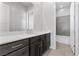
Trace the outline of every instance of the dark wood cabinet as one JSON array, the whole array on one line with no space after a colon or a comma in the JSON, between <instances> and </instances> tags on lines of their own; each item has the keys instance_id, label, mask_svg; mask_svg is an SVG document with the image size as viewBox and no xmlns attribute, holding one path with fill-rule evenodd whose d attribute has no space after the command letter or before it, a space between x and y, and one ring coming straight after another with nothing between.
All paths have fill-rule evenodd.
<instances>
[{"instance_id":1,"label":"dark wood cabinet","mask_svg":"<svg viewBox=\"0 0 79 59\"><path fill-rule=\"evenodd\" d=\"M40 36L36 36L36 37L29 38L30 51L30 56L39 56L40 50Z\"/></svg>"},{"instance_id":2,"label":"dark wood cabinet","mask_svg":"<svg viewBox=\"0 0 79 59\"><path fill-rule=\"evenodd\" d=\"M42 50L41 54L45 53L49 48L50 46L50 33L42 35L41 34L40 40L41 38L41 45L42 43L41 48L42 49L41 52Z\"/></svg>"},{"instance_id":3,"label":"dark wood cabinet","mask_svg":"<svg viewBox=\"0 0 79 59\"><path fill-rule=\"evenodd\" d=\"M40 38L41 40L41 45L42 43L41 50L42 48L41 54L43 54L47 49L46 45L47 46L46 38L45 33L43 36L42 34Z\"/></svg>"},{"instance_id":4,"label":"dark wood cabinet","mask_svg":"<svg viewBox=\"0 0 79 59\"><path fill-rule=\"evenodd\" d=\"M39 42L37 41L35 42L34 43L30 45L30 56L39 56L39 51L40 53L39 46Z\"/></svg>"},{"instance_id":5,"label":"dark wood cabinet","mask_svg":"<svg viewBox=\"0 0 79 59\"><path fill-rule=\"evenodd\" d=\"M50 46L50 33L47 34L44 34L39 36L36 36L36 37L30 38L30 56L40 56L43 54L49 49ZM34 40L32 41L32 40ZM35 41L33 42L33 41Z\"/></svg>"},{"instance_id":6,"label":"dark wood cabinet","mask_svg":"<svg viewBox=\"0 0 79 59\"><path fill-rule=\"evenodd\" d=\"M21 49L25 47L29 45L29 40L28 39L24 39L22 40L21 40L9 43L1 45L0 46L0 56L3 56L10 55L11 52L13 56L14 54L18 53L19 49ZM23 52L19 52L19 54L21 53ZM21 50L21 51L22 51L23 50ZM18 52L15 52L16 51ZM13 54L13 52L14 52L14 53Z\"/></svg>"},{"instance_id":7,"label":"dark wood cabinet","mask_svg":"<svg viewBox=\"0 0 79 59\"><path fill-rule=\"evenodd\" d=\"M33 37L25 39L24 39L17 41L5 44L1 45L0 46L0 56L41 56L49 49L50 45L50 33L45 34L41 35L40 35Z\"/></svg>"},{"instance_id":8,"label":"dark wood cabinet","mask_svg":"<svg viewBox=\"0 0 79 59\"><path fill-rule=\"evenodd\" d=\"M50 46L50 37L51 39L50 34L49 32L47 35L46 33L46 37L47 49L48 50Z\"/></svg>"},{"instance_id":9,"label":"dark wood cabinet","mask_svg":"<svg viewBox=\"0 0 79 59\"><path fill-rule=\"evenodd\" d=\"M22 48L9 54L5 56L29 56L29 46Z\"/></svg>"}]
</instances>

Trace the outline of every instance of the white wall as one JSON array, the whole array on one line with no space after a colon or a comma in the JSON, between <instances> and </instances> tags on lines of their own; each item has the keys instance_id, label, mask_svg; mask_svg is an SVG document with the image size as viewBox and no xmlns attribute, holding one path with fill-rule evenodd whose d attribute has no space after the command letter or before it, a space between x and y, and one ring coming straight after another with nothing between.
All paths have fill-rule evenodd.
<instances>
[{"instance_id":1,"label":"white wall","mask_svg":"<svg viewBox=\"0 0 79 59\"><path fill-rule=\"evenodd\" d=\"M9 30L9 7L6 5L2 3L0 3L0 32L8 32Z\"/></svg>"},{"instance_id":2,"label":"white wall","mask_svg":"<svg viewBox=\"0 0 79 59\"><path fill-rule=\"evenodd\" d=\"M75 32L74 33L75 29L74 30L75 27L75 19L74 21L75 17L74 14L75 14L74 10L75 12L74 7L74 2L72 2L70 8L70 39L69 43L70 41L70 46L74 54L74 44Z\"/></svg>"},{"instance_id":3,"label":"white wall","mask_svg":"<svg viewBox=\"0 0 79 59\"><path fill-rule=\"evenodd\" d=\"M77 31L75 31L77 36L76 36L77 38L76 39L78 39L78 40L76 40L76 45L78 44L78 46L76 47L76 49L78 48L78 55L79 55L79 2L77 3L78 4L78 6L77 6L78 10L75 11L78 13L76 17L78 17L76 21L77 23L75 23L75 25L77 28L76 29ZM77 26L78 26L78 27ZM77 32L78 31L78 32ZM77 42L78 41L78 42Z\"/></svg>"},{"instance_id":4,"label":"white wall","mask_svg":"<svg viewBox=\"0 0 79 59\"><path fill-rule=\"evenodd\" d=\"M60 17L70 15L70 9L68 8L60 8L62 9L58 9L56 12L56 17Z\"/></svg>"},{"instance_id":5,"label":"white wall","mask_svg":"<svg viewBox=\"0 0 79 59\"><path fill-rule=\"evenodd\" d=\"M37 2L35 3L34 4L34 31L42 31L43 22L42 24L43 20L43 16L41 15L43 15L42 11L43 13L42 9L43 5L42 7L42 3Z\"/></svg>"},{"instance_id":6,"label":"white wall","mask_svg":"<svg viewBox=\"0 0 79 59\"><path fill-rule=\"evenodd\" d=\"M75 55L78 55L79 57L79 2L75 2Z\"/></svg>"},{"instance_id":7,"label":"white wall","mask_svg":"<svg viewBox=\"0 0 79 59\"><path fill-rule=\"evenodd\" d=\"M56 47L56 36L55 38L56 32L56 9L54 1L53 3L47 3L49 2L45 3L47 2L42 3L44 2L40 3L35 3L35 9L36 7L35 14L35 20L34 18L35 21L34 26L35 24L35 28L34 29L38 31L49 31L50 29L51 33L51 48L55 49Z\"/></svg>"},{"instance_id":8,"label":"white wall","mask_svg":"<svg viewBox=\"0 0 79 59\"><path fill-rule=\"evenodd\" d=\"M52 31L51 32L51 48L55 49L56 47L56 7L54 2L52 3L43 3L43 31L48 30Z\"/></svg>"}]
</instances>

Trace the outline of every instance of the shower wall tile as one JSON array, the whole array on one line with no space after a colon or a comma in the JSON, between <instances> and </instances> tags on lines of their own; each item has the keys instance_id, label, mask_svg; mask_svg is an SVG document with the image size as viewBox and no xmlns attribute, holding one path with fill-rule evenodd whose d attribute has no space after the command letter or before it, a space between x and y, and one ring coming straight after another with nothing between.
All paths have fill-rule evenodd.
<instances>
[{"instance_id":1,"label":"shower wall tile","mask_svg":"<svg viewBox=\"0 0 79 59\"><path fill-rule=\"evenodd\" d=\"M69 36L70 34L70 16L68 14L67 16L57 17L56 20L56 34L58 35Z\"/></svg>"}]
</instances>

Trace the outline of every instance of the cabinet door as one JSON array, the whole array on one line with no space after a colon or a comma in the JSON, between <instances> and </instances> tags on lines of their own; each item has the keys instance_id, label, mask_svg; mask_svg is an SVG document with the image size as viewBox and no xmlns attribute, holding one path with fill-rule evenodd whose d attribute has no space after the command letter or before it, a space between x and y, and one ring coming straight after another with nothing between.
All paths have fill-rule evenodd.
<instances>
[{"instance_id":1,"label":"cabinet door","mask_svg":"<svg viewBox=\"0 0 79 59\"><path fill-rule=\"evenodd\" d=\"M25 47L16 51L13 52L7 55L8 56L29 56L29 47L27 47L29 46Z\"/></svg>"},{"instance_id":2,"label":"cabinet door","mask_svg":"<svg viewBox=\"0 0 79 59\"><path fill-rule=\"evenodd\" d=\"M46 45L47 45L46 42L46 38L45 34L40 36L41 38L41 52L42 54L47 50Z\"/></svg>"},{"instance_id":3,"label":"cabinet door","mask_svg":"<svg viewBox=\"0 0 79 59\"><path fill-rule=\"evenodd\" d=\"M46 34L46 39L47 45L47 49L49 49L50 45L50 33Z\"/></svg>"},{"instance_id":4,"label":"cabinet door","mask_svg":"<svg viewBox=\"0 0 79 59\"><path fill-rule=\"evenodd\" d=\"M40 57L43 53L43 46L42 41L38 42L40 43L39 46L39 55Z\"/></svg>"},{"instance_id":5,"label":"cabinet door","mask_svg":"<svg viewBox=\"0 0 79 59\"><path fill-rule=\"evenodd\" d=\"M32 43L30 47L30 56L39 56L39 51L40 53L39 46L39 42L37 41L33 43Z\"/></svg>"},{"instance_id":6,"label":"cabinet door","mask_svg":"<svg viewBox=\"0 0 79 59\"><path fill-rule=\"evenodd\" d=\"M42 52L44 53L47 49L47 44L48 44L46 40L42 40Z\"/></svg>"},{"instance_id":7,"label":"cabinet door","mask_svg":"<svg viewBox=\"0 0 79 59\"><path fill-rule=\"evenodd\" d=\"M50 45L50 34L43 34L45 35L41 35L41 42L42 46L41 44L42 51L41 49L42 53L42 54L48 50Z\"/></svg>"},{"instance_id":8,"label":"cabinet door","mask_svg":"<svg viewBox=\"0 0 79 59\"><path fill-rule=\"evenodd\" d=\"M50 42L50 33L48 33L47 35L46 33L46 38L47 42Z\"/></svg>"}]
</instances>

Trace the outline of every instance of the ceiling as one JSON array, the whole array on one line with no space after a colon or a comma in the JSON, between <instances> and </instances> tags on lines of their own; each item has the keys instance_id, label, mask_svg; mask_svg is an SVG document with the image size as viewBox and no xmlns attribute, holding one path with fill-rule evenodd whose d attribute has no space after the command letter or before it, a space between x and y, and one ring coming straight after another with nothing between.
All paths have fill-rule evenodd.
<instances>
[{"instance_id":1,"label":"ceiling","mask_svg":"<svg viewBox=\"0 0 79 59\"><path fill-rule=\"evenodd\" d=\"M11 7L11 5L15 5L16 6L18 4L22 6L27 9L31 8L35 5L34 4L33 2L6 2L7 5L8 3ZM58 10L64 8L68 8L69 10L71 3L72 2L56 2L56 10Z\"/></svg>"},{"instance_id":2,"label":"ceiling","mask_svg":"<svg viewBox=\"0 0 79 59\"><path fill-rule=\"evenodd\" d=\"M20 6L24 8L28 9L32 7L33 7L33 6L32 2L2 2L4 3L11 6Z\"/></svg>"},{"instance_id":3,"label":"ceiling","mask_svg":"<svg viewBox=\"0 0 79 59\"><path fill-rule=\"evenodd\" d=\"M71 2L56 2L56 8L57 10L63 8L70 8Z\"/></svg>"},{"instance_id":4,"label":"ceiling","mask_svg":"<svg viewBox=\"0 0 79 59\"><path fill-rule=\"evenodd\" d=\"M33 7L33 6L32 2L18 2L21 4L26 7L30 8Z\"/></svg>"}]
</instances>

